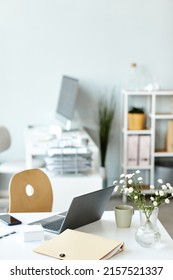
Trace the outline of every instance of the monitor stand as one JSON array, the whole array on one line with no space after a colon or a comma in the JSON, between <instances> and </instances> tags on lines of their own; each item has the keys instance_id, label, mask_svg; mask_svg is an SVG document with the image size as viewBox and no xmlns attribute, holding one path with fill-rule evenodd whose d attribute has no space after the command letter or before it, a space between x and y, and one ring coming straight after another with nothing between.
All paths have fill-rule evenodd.
<instances>
[{"instance_id":1,"label":"monitor stand","mask_svg":"<svg viewBox=\"0 0 173 280\"><path fill-rule=\"evenodd\" d=\"M62 130L65 131L77 131L82 129L82 127L78 116L77 115L76 113L74 117L72 120L68 120L68 119L59 114L56 114L56 121L54 121L58 124L57 125L61 126Z\"/></svg>"}]
</instances>

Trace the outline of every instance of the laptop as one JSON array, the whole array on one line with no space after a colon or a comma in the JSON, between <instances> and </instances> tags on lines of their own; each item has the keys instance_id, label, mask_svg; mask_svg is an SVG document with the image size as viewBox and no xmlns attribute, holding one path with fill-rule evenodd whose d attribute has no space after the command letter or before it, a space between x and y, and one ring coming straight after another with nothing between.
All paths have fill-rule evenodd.
<instances>
[{"instance_id":1,"label":"laptop","mask_svg":"<svg viewBox=\"0 0 173 280\"><path fill-rule=\"evenodd\" d=\"M43 219L30 223L30 225L41 224L44 229L53 233L59 234L66 229L75 229L93 222L99 220L102 216L107 206L113 192L115 186L112 186L105 188L78 196L79 197L74 197L67 212L65 212Z\"/></svg>"}]
</instances>

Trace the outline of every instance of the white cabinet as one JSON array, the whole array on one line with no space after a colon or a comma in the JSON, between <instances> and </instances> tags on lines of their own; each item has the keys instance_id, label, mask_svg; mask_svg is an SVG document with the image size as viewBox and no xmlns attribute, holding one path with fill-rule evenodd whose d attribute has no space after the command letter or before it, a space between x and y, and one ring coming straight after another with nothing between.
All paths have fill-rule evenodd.
<instances>
[{"instance_id":1,"label":"white cabinet","mask_svg":"<svg viewBox=\"0 0 173 280\"><path fill-rule=\"evenodd\" d=\"M158 160L164 159L164 160L173 158L173 152L169 152L166 144L168 128L168 123L173 120L173 91L154 91L150 92L146 91L129 91L123 90L123 104L122 127L122 145L121 149L122 161L122 173L128 173L132 172L137 169L140 169L143 177L147 185L155 183L155 168ZM146 116L146 120L144 129L138 130L128 130L128 112L132 107L143 108L145 112ZM141 159L143 156L143 162ZM130 157L132 157L132 161Z\"/></svg>"},{"instance_id":2,"label":"white cabinet","mask_svg":"<svg viewBox=\"0 0 173 280\"><path fill-rule=\"evenodd\" d=\"M51 182L53 190L53 211L60 212L68 210L68 208L73 198L76 196L102 188L102 178L98 172L98 162L99 152L98 148L89 136L85 131L75 131L63 132L61 136L60 140L56 139L50 132L50 126L32 126L27 128L26 133L26 168L33 168L36 160L43 162L49 148L58 146L58 140L65 145L72 145L72 143L83 145L87 144L92 152L92 167L89 171L85 172L75 172L71 173L61 172L50 172L45 168L43 166L43 171L46 172Z\"/></svg>"},{"instance_id":3,"label":"white cabinet","mask_svg":"<svg viewBox=\"0 0 173 280\"><path fill-rule=\"evenodd\" d=\"M43 167L45 164L45 158L47 158L50 151L56 151L54 155L59 156L62 161L58 162L57 166L62 164L61 168L54 172L61 174L67 173L65 167L63 170L63 167L67 160L67 150L69 153L71 162L68 161L68 164L73 166L77 161L78 168L74 169L74 173L81 173L86 171L96 172L98 171L99 153L99 149L91 138L86 131L82 130L62 131L60 135L52 134L51 126L31 126L27 127L25 134L26 161L26 168L32 168L40 164L41 165L37 167ZM84 158L81 161L80 155L84 153L80 150L89 150L91 153L91 164L85 165ZM57 150L60 151L57 154ZM79 164L81 163L81 169Z\"/></svg>"},{"instance_id":4,"label":"white cabinet","mask_svg":"<svg viewBox=\"0 0 173 280\"><path fill-rule=\"evenodd\" d=\"M53 193L53 208L52 210L56 212L60 212L67 211L71 202L74 197L90 192L97 190L102 188L102 179L100 175L95 173L91 174L85 175L69 175L63 176L49 177L52 185ZM80 210L79 208L79 212L80 214Z\"/></svg>"}]
</instances>

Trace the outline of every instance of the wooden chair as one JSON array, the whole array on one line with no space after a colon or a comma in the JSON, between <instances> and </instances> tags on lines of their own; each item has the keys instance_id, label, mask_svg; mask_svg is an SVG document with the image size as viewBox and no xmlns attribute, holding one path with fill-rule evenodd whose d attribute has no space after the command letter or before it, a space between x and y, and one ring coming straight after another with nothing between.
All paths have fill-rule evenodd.
<instances>
[{"instance_id":1,"label":"wooden chair","mask_svg":"<svg viewBox=\"0 0 173 280\"><path fill-rule=\"evenodd\" d=\"M30 169L17 173L11 178L9 185L9 212L44 212L48 212L52 211L53 197L52 187L50 181L48 177L44 172L39 169Z\"/></svg>"}]
</instances>

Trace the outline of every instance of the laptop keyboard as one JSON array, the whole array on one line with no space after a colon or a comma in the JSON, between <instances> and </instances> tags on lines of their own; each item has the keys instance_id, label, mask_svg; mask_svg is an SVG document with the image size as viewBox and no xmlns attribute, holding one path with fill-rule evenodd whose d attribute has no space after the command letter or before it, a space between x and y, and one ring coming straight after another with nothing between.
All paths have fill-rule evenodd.
<instances>
[{"instance_id":1,"label":"laptop keyboard","mask_svg":"<svg viewBox=\"0 0 173 280\"><path fill-rule=\"evenodd\" d=\"M64 219L65 218L60 218L62 219L59 219L55 221L53 221L44 225L43 224L43 228L54 231L58 231L57 232L59 231L61 226Z\"/></svg>"}]
</instances>

